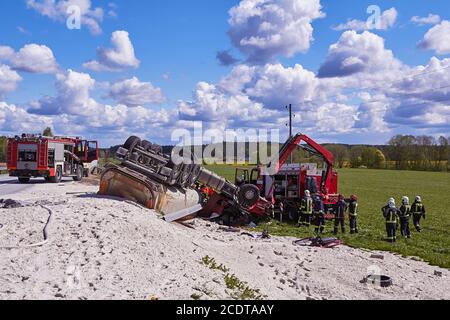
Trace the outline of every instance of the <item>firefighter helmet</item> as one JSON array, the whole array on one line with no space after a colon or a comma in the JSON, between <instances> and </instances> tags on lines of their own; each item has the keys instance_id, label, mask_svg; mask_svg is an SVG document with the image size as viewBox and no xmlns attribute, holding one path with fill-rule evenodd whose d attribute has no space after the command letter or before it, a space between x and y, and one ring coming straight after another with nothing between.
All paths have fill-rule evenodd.
<instances>
[{"instance_id":1,"label":"firefighter helmet","mask_svg":"<svg viewBox=\"0 0 450 320\"><path fill-rule=\"evenodd\" d=\"M421 196L416 196L415 201L420 203L421 201L422 203L422 200Z\"/></svg>"},{"instance_id":2,"label":"firefighter helmet","mask_svg":"<svg viewBox=\"0 0 450 320\"><path fill-rule=\"evenodd\" d=\"M402 204L405 205L409 205L409 197L405 196L402 198Z\"/></svg>"},{"instance_id":3,"label":"firefighter helmet","mask_svg":"<svg viewBox=\"0 0 450 320\"><path fill-rule=\"evenodd\" d=\"M396 206L395 200L392 198L391 198L388 204L390 208L395 208Z\"/></svg>"},{"instance_id":4,"label":"firefighter helmet","mask_svg":"<svg viewBox=\"0 0 450 320\"><path fill-rule=\"evenodd\" d=\"M311 195L309 190L305 190L305 195L306 197L310 197Z\"/></svg>"}]
</instances>

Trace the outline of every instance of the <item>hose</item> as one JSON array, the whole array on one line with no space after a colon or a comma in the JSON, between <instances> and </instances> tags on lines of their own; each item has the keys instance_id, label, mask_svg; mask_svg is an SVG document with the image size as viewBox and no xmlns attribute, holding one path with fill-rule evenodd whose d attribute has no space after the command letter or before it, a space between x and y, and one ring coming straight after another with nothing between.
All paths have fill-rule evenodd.
<instances>
[{"instance_id":1,"label":"hose","mask_svg":"<svg viewBox=\"0 0 450 320\"><path fill-rule=\"evenodd\" d=\"M49 239L48 228L52 221L53 213L53 211L47 207L40 205L40 207L47 211L49 215L47 222L43 230L43 236L44 240L41 242L29 245L23 246L22 246L0 247L0 249L7 250L27 249L39 247L43 246L49 243ZM0 229L2 229L4 225L0 225L2 226Z\"/></svg>"}]
</instances>

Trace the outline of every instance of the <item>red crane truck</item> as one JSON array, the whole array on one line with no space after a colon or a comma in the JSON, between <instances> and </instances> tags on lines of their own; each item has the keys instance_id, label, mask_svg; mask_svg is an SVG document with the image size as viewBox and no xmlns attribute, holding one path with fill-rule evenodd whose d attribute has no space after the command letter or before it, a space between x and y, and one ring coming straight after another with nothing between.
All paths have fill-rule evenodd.
<instances>
[{"instance_id":1,"label":"red crane truck","mask_svg":"<svg viewBox=\"0 0 450 320\"><path fill-rule=\"evenodd\" d=\"M332 153L304 134L297 134L291 138L282 146L278 155L269 166L275 168L270 174L266 173L266 167L261 166L251 169L236 169L236 184L247 183L256 185L259 189L262 197L272 202L275 206L275 211L279 211L281 214L288 213L291 218L296 218L297 211L305 190L320 194L324 200L324 204L328 211L327 218L334 218L333 211L334 205L338 200L338 173L334 170L333 165L334 157ZM324 161L321 171L315 164L297 164L285 165L286 162L297 147L299 147L311 154L317 156Z\"/></svg>"},{"instance_id":2,"label":"red crane truck","mask_svg":"<svg viewBox=\"0 0 450 320\"><path fill-rule=\"evenodd\" d=\"M18 177L19 183L28 183L31 178L45 178L46 182L59 183L63 177L71 177L76 181L81 181L84 177L89 175L98 165L98 145L97 141L90 141L79 138L63 137L47 137L38 135L23 134L23 135L8 139L7 152L7 168L11 177Z\"/></svg>"}]
</instances>

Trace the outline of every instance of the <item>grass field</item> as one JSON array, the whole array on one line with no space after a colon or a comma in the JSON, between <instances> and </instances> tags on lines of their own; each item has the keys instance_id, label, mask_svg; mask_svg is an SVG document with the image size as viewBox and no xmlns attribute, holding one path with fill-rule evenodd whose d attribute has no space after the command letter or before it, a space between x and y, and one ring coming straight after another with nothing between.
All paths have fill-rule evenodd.
<instances>
[{"instance_id":1,"label":"grass field","mask_svg":"<svg viewBox=\"0 0 450 320\"><path fill-rule=\"evenodd\" d=\"M359 196L359 219L360 233L356 235L346 235L340 236L347 245L355 247L395 252L405 256L418 256L434 265L450 268L450 173L403 171L354 169L340 169L339 174L339 191L347 196L354 193ZM411 220L412 239L406 239L400 238L396 244L391 244L384 241L385 235L385 224L380 209L390 197L394 197L399 204L403 195L408 195L412 201L416 195L421 195L427 210L427 217L422 222L423 230L421 234L414 231ZM288 223L281 223L273 221L267 224L260 225L259 229L268 228L270 233L274 235L300 237L312 235L313 227L309 231ZM234 182L234 166L211 166L210 169ZM332 222L328 222L326 234L332 235Z\"/></svg>"}]
</instances>

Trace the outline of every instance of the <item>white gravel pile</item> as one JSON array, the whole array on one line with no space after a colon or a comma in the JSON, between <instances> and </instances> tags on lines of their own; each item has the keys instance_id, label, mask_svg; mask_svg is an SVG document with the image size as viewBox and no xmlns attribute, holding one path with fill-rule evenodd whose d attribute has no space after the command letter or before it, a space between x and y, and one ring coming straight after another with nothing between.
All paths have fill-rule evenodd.
<instances>
[{"instance_id":1,"label":"white gravel pile","mask_svg":"<svg viewBox=\"0 0 450 320\"><path fill-rule=\"evenodd\" d=\"M153 212L126 202L96 197L97 187L70 182L58 185L36 184L23 193L10 197L30 206L13 209L0 209L0 299L146 299L150 297L162 299L231 299L239 293L239 289L228 289L223 278L227 274L232 274L269 299L450 299L450 271L388 253L382 253L384 260L371 258L372 252L342 246L334 249L323 249L292 246L292 238L273 237L269 240L259 240L237 233L225 232L216 225L199 220L193 222L193 229L177 224L169 224L163 221ZM374 269L392 277L394 284L388 288L380 288L360 282ZM200 261L207 255L230 271L212 270ZM43 229L47 225L48 242L39 245L43 240ZM47 208L53 213L50 223Z\"/></svg>"}]
</instances>

